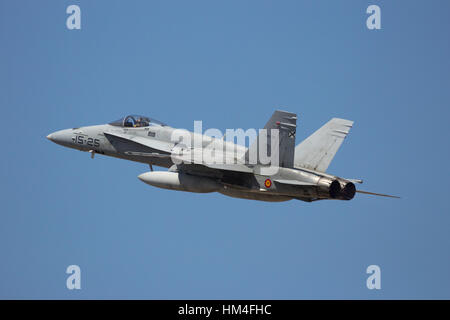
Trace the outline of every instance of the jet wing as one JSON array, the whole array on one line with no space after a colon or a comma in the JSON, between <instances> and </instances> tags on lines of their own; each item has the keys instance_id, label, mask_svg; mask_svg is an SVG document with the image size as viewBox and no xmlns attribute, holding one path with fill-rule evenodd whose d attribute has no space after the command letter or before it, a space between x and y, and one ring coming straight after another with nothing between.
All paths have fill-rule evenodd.
<instances>
[{"instance_id":1,"label":"jet wing","mask_svg":"<svg viewBox=\"0 0 450 320\"><path fill-rule=\"evenodd\" d=\"M210 169L222 171L233 171L245 173L253 173L254 171L252 167L247 166L243 164L236 163L228 164L224 161L226 163L215 163L214 158L210 158L207 154L203 154L203 156L201 152L196 153L193 148L192 150L179 154L172 154L172 159L176 161L183 162L184 166L191 165L198 165L203 166Z\"/></svg>"},{"instance_id":2,"label":"jet wing","mask_svg":"<svg viewBox=\"0 0 450 320\"><path fill-rule=\"evenodd\" d=\"M253 173L253 169L244 165L238 164L202 164L209 168L213 169L230 171L234 171L248 173Z\"/></svg>"},{"instance_id":3,"label":"jet wing","mask_svg":"<svg viewBox=\"0 0 450 320\"><path fill-rule=\"evenodd\" d=\"M254 173L252 168L242 164L217 164L206 155L202 156L202 152L194 152L194 149L184 150L177 153L174 149L174 143L169 143L157 140L145 138L141 136L137 136L114 132L103 132L107 138L108 136L128 142L132 142L152 149L158 151L156 152L124 151L125 154L140 156L157 157L171 157L174 161L178 161L183 164L185 168L191 165L195 165L197 169L205 166L209 171L213 170L224 171L233 171L245 173Z\"/></svg>"}]
</instances>

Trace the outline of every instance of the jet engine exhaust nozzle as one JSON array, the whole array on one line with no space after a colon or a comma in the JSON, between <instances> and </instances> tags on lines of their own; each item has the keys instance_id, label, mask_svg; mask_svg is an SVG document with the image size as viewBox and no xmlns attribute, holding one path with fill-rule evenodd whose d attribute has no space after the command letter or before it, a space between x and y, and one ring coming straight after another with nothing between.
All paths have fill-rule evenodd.
<instances>
[{"instance_id":1,"label":"jet engine exhaust nozzle","mask_svg":"<svg viewBox=\"0 0 450 320\"><path fill-rule=\"evenodd\" d=\"M341 189L340 183L336 180L335 180L330 184L330 188L329 192L332 199L337 198L340 194L342 190Z\"/></svg>"},{"instance_id":2,"label":"jet engine exhaust nozzle","mask_svg":"<svg viewBox=\"0 0 450 320\"><path fill-rule=\"evenodd\" d=\"M330 198L334 199L338 198L341 192L341 186L338 180L334 180L326 177L323 177L319 180L318 185L318 193L320 198Z\"/></svg>"},{"instance_id":3,"label":"jet engine exhaust nozzle","mask_svg":"<svg viewBox=\"0 0 450 320\"><path fill-rule=\"evenodd\" d=\"M347 182L342 190L342 196L344 200L352 200L356 192L356 188L354 184L355 183L349 182L348 183Z\"/></svg>"}]
</instances>

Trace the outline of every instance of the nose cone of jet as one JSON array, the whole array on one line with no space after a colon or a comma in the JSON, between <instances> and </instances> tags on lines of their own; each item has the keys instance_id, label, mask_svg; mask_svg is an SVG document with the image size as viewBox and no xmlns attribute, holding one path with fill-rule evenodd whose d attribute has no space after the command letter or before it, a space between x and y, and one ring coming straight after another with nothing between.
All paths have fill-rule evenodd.
<instances>
[{"instance_id":1,"label":"nose cone of jet","mask_svg":"<svg viewBox=\"0 0 450 320\"><path fill-rule=\"evenodd\" d=\"M72 137L71 130L69 129L67 130L62 130L55 132L52 133L46 136L47 139L53 142L61 145L66 146L70 145L72 141Z\"/></svg>"}]
</instances>

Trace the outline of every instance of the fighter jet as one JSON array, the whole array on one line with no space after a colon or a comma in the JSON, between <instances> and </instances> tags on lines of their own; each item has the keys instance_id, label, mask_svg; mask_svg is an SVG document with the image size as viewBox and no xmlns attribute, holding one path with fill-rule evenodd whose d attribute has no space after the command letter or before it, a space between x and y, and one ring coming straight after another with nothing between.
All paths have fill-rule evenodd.
<instances>
[{"instance_id":1,"label":"fighter jet","mask_svg":"<svg viewBox=\"0 0 450 320\"><path fill-rule=\"evenodd\" d=\"M277 202L295 199L309 202L328 199L341 200L351 200L358 193L397 198L396 196L356 190L355 184L363 181L359 179L351 179L339 177L325 172L352 127L353 121L337 118L333 118L310 136L296 146L295 141L297 121L297 114L285 111L276 110L249 148L223 137L212 137L199 133L173 128L164 123L148 117L136 115L129 115L116 121L106 124L66 129L52 133L46 137L53 142L63 146L89 152L93 159L95 154L99 154L148 164L151 170L138 176L141 181L156 187L174 190L199 193L217 192L230 197L264 201ZM264 162L260 152L264 149L277 160L275 164ZM154 171L153 166L168 168L168 171ZM205 150L213 151L205 155Z\"/></svg>"}]
</instances>

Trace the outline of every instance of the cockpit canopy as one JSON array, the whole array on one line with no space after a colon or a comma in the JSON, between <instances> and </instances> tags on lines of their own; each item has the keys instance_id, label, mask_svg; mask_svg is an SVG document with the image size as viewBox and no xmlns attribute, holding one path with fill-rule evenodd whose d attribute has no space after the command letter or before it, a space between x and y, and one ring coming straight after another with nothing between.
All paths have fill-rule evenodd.
<instances>
[{"instance_id":1,"label":"cockpit canopy","mask_svg":"<svg viewBox=\"0 0 450 320\"><path fill-rule=\"evenodd\" d=\"M128 116L110 123L109 124L114 126L125 127L146 127L154 125L166 126L164 125L167 125L157 120L147 117L139 115L128 115Z\"/></svg>"}]
</instances>

